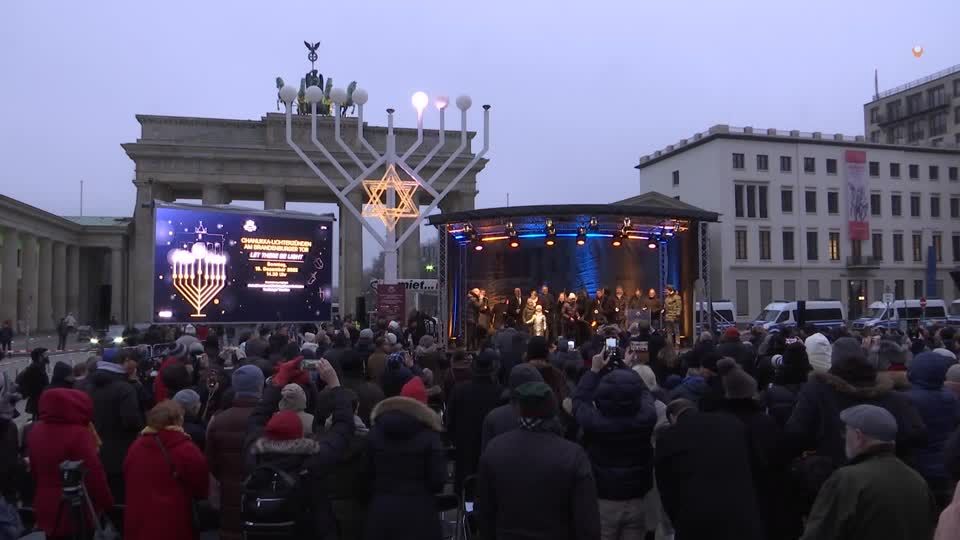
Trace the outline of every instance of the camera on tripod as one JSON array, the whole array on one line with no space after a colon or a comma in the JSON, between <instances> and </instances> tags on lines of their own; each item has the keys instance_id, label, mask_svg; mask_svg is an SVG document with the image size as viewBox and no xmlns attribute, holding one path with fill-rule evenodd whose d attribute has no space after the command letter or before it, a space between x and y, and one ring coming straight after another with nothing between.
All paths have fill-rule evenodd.
<instances>
[{"instance_id":1,"label":"camera on tripod","mask_svg":"<svg viewBox=\"0 0 960 540\"><path fill-rule=\"evenodd\" d=\"M84 486L83 481L87 472L86 468L83 461L68 461L61 462L59 469L60 473L62 490L64 497L71 496L82 496Z\"/></svg>"}]
</instances>

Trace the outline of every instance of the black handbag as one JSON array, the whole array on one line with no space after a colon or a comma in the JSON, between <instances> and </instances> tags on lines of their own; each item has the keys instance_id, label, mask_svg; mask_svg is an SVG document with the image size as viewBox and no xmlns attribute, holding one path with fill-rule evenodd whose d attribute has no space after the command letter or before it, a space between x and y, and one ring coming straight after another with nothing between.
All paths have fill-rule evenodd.
<instances>
[{"instance_id":1,"label":"black handbag","mask_svg":"<svg viewBox=\"0 0 960 540\"><path fill-rule=\"evenodd\" d=\"M204 500L198 500L191 497L190 503L191 515L191 521L194 531L199 532L213 530L219 528L219 514L210 506L208 501ZM165 460L170 467L172 476L186 491L186 487L183 483L180 475L169 455L165 446L156 434L153 436L162 453Z\"/></svg>"}]
</instances>

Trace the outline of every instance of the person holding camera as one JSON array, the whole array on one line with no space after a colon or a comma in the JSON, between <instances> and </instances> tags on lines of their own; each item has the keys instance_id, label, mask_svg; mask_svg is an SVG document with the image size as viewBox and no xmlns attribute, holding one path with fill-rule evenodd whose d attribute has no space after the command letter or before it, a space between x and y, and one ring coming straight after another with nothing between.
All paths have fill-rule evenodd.
<instances>
[{"instance_id":1,"label":"person holding camera","mask_svg":"<svg viewBox=\"0 0 960 540\"><path fill-rule=\"evenodd\" d=\"M610 338L603 352L593 357L591 369L582 376L573 396L573 414L583 433L582 442L589 458L596 481L602 536L606 539L626 539L643 538L648 528L652 529L656 525L646 516L645 497L653 485L653 458L652 437L657 421L657 414L653 397L638 373L626 366L615 338Z\"/></svg>"},{"instance_id":2,"label":"person holding camera","mask_svg":"<svg viewBox=\"0 0 960 540\"><path fill-rule=\"evenodd\" d=\"M113 506L114 500L107 482L107 476L98 454L100 440L93 427L94 403L86 393L71 389L53 389L42 393L39 402L39 420L30 430L27 443L30 469L37 490L33 502L37 528L42 529L49 538L68 538L83 531L89 533L94 530L94 519ZM90 516L87 496L97 516Z\"/></svg>"}]
</instances>

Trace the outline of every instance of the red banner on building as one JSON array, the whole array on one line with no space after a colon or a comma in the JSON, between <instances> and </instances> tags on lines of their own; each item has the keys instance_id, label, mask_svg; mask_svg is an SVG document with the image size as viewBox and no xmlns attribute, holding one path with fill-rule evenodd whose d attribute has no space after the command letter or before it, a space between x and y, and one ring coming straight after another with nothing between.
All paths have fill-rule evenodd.
<instances>
[{"instance_id":1,"label":"red banner on building","mask_svg":"<svg viewBox=\"0 0 960 540\"><path fill-rule=\"evenodd\" d=\"M389 321L398 321L403 327L405 320L405 310L406 292L404 284L386 284L380 283L377 287L377 316L385 318Z\"/></svg>"},{"instance_id":2,"label":"red banner on building","mask_svg":"<svg viewBox=\"0 0 960 540\"><path fill-rule=\"evenodd\" d=\"M846 150L845 155L845 166L847 189L847 205L849 236L851 241L868 240L870 236L868 219L869 211L869 190L866 175L866 153L862 151Z\"/></svg>"}]
</instances>

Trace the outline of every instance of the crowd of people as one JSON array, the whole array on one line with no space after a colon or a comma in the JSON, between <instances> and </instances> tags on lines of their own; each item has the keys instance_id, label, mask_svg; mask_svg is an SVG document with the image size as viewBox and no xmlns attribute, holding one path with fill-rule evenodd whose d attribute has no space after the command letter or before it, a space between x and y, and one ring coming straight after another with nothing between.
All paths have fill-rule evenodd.
<instances>
[{"instance_id":1,"label":"crowd of people","mask_svg":"<svg viewBox=\"0 0 960 540\"><path fill-rule=\"evenodd\" d=\"M887 539L960 539L960 366L953 328L862 336L804 328L772 333L727 329L718 338L706 331L683 353L644 320L629 327L607 323L573 347L563 334L554 339L507 326L484 338L475 351L440 349L430 334L417 335L417 325L380 320L370 328L343 325L262 327L228 348L221 337L185 326L158 362L136 346L105 349L75 368L56 362L48 378L50 356L35 349L30 367L0 388L0 532L14 531L18 507L50 538L108 538L112 529L128 539L199 538L201 531L216 530L223 539L285 538L439 540L458 527L488 539ZM32 421L19 430L14 420L20 399ZM167 339L160 327L128 341Z\"/></svg>"}]
</instances>

